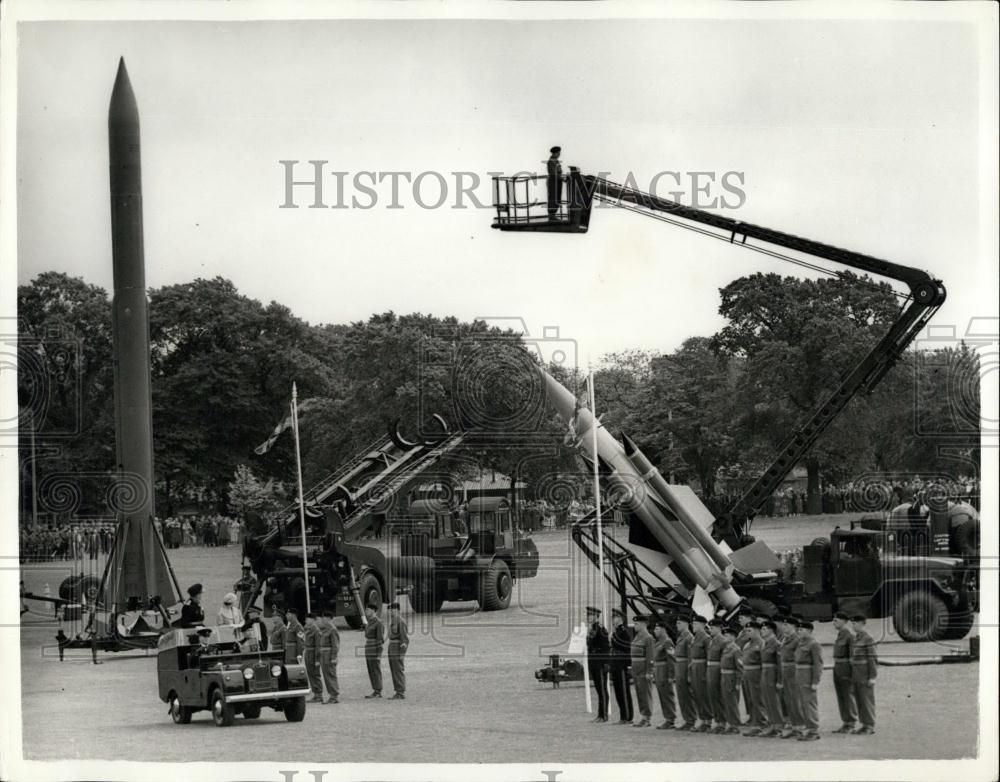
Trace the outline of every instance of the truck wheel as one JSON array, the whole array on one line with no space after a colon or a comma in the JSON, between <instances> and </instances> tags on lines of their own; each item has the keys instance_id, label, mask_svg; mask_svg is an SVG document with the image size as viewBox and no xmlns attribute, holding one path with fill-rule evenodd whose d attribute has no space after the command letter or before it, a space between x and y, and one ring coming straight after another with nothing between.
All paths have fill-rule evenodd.
<instances>
[{"instance_id":1,"label":"truck wheel","mask_svg":"<svg viewBox=\"0 0 1000 782\"><path fill-rule=\"evenodd\" d=\"M218 727L227 727L233 724L235 715L233 707L226 702L221 692L217 688L213 693L211 699L211 710L214 723Z\"/></svg>"},{"instance_id":2,"label":"truck wheel","mask_svg":"<svg viewBox=\"0 0 1000 782\"><path fill-rule=\"evenodd\" d=\"M893 619L897 634L904 640L910 642L917 642L937 640L942 637L947 627L948 613L944 602L936 596L924 590L916 590L905 593L897 600L893 612Z\"/></svg>"},{"instance_id":3,"label":"truck wheel","mask_svg":"<svg viewBox=\"0 0 1000 782\"><path fill-rule=\"evenodd\" d=\"M772 617L776 615L778 611L777 606L771 601L761 598L750 598L746 601L748 606L755 613L761 616Z\"/></svg>"},{"instance_id":4,"label":"truck wheel","mask_svg":"<svg viewBox=\"0 0 1000 782\"><path fill-rule=\"evenodd\" d=\"M61 599L70 601L77 602L79 598L81 576L67 576L60 584L58 590L58 594Z\"/></svg>"},{"instance_id":5,"label":"truck wheel","mask_svg":"<svg viewBox=\"0 0 1000 782\"><path fill-rule=\"evenodd\" d=\"M480 578L480 597L479 602L482 609L486 611L503 610L509 606L512 590L512 581L508 566L503 560L495 559L491 564L489 568Z\"/></svg>"},{"instance_id":6,"label":"truck wheel","mask_svg":"<svg viewBox=\"0 0 1000 782\"><path fill-rule=\"evenodd\" d=\"M246 719L256 719L260 717L261 713L261 706L258 704L249 704L243 707L242 716Z\"/></svg>"},{"instance_id":7,"label":"truck wheel","mask_svg":"<svg viewBox=\"0 0 1000 782\"><path fill-rule=\"evenodd\" d=\"M192 711L189 707L182 706L176 693L171 693L169 700L169 707L171 718L175 724L187 724L191 723Z\"/></svg>"},{"instance_id":8,"label":"truck wheel","mask_svg":"<svg viewBox=\"0 0 1000 782\"><path fill-rule=\"evenodd\" d=\"M304 697L287 700L283 709L286 720L290 722L301 722L304 718L306 711L306 701Z\"/></svg>"},{"instance_id":9,"label":"truck wheel","mask_svg":"<svg viewBox=\"0 0 1000 782\"><path fill-rule=\"evenodd\" d=\"M362 577L359 583L359 593L362 605L365 609L370 606L374 608L377 612L381 610L383 600L383 596L381 586L375 575L370 572L366 572Z\"/></svg>"}]
</instances>

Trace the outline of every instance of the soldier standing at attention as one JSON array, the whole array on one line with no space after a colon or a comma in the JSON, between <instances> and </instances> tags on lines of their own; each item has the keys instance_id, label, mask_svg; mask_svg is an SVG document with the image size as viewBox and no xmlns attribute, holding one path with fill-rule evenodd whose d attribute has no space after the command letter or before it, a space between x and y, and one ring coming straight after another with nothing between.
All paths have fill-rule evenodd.
<instances>
[{"instance_id":1,"label":"soldier standing at attention","mask_svg":"<svg viewBox=\"0 0 1000 782\"><path fill-rule=\"evenodd\" d=\"M187 591L189 596L188 600L183 603L180 624L182 628L189 628L202 625L204 621L204 611L201 605L201 599L203 588L199 582L189 587Z\"/></svg>"},{"instance_id":2,"label":"soldier standing at attention","mask_svg":"<svg viewBox=\"0 0 1000 782\"><path fill-rule=\"evenodd\" d=\"M738 646L742 651L749 639L748 627L751 622L756 621L756 618L751 610L747 607L742 607L737 615L738 629L735 640ZM758 725L761 723L760 715L753 713L750 708L750 696L748 690L748 683L745 675L741 687L741 691L747 715L747 724Z\"/></svg>"},{"instance_id":3,"label":"soldier standing at attention","mask_svg":"<svg viewBox=\"0 0 1000 782\"><path fill-rule=\"evenodd\" d=\"M409 641L407 625L400 615L399 611L400 607L398 602L389 603L389 628L388 659L394 690L393 699L405 699L406 681L404 659Z\"/></svg>"},{"instance_id":4,"label":"soldier standing at attention","mask_svg":"<svg viewBox=\"0 0 1000 782\"><path fill-rule=\"evenodd\" d=\"M780 653L779 642L777 635L777 625L771 619L763 621L760 632L762 640L761 655L761 699L768 723L767 728L758 736L763 737L776 737L780 735L784 725L784 720L781 707L780 691L778 687L780 660Z\"/></svg>"},{"instance_id":5,"label":"soldier standing at attention","mask_svg":"<svg viewBox=\"0 0 1000 782\"><path fill-rule=\"evenodd\" d=\"M710 639L706 631L708 619L696 614L692 619L693 636L690 647L689 676L689 681L696 712L700 721L698 725L691 730L695 732L708 732L711 728L712 716L707 687L707 650Z\"/></svg>"},{"instance_id":6,"label":"soldier standing at attention","mask_svg":"<svg viewBox=\"0 0 1000 782\"><path fill-rule=\"evenodd\" d=\"M727 734L740 735L740 727L742 723L739 710L740 688L743 676L742 652L735 640L736 632L731 625L725 624L720 628L720 637L724 640L720 656L720 692L725 722L725 728L723 732Z\"/></svg>"},{"instance_id":7,"label":"soldier standing at attention","mask_svg":"<svg viewBox=\"0 0 1000 782\"><path fill-rule=\"evenodd\" d=\"M834 733L844 734L853 732L857 719L857 707L853 690L853 682L851 661L854 638L847 626L848 618L844 612L836 612L833 619L833 624L837 634L833 647L833 682L842 724Z\"/></svg>"},{"instance_id":8,"label":"soldier standing at attention","mask_svg":"<svg viewBox=\"0 0 1000 782\"><path fill-rule=\"evenodd\" d=\"M762 653L763 643L761 637L761 624L756 621L752 621L743 629L748 638L742 648L743 678L743 688L746 710L751 719L750 728L744 735L749 736L758 736L762 732L764 724L759 716L763 714L762 701Z\"/></svg>"},{"instance_id":9,"label":"soldier standing at attention","mask_svg":"<svg viewBox=\"0 0 1000 782\"><path fill-rule=\"evenodd\" d=\"M312 702L323 704L323 688L319 663L321 631L317 624L315 613L308 613L305 618L304 641L304 649L303 656L310 687L313 693Z\"/></svg>"},{"instance_id":10,"label":"soldier standing at attention","mask_svg":"<svg viewBox=\"0 0 1000 782\"><path fill-rule=\"evenodd\" d=\"M677 639L675 649L675 683L678 707L684 723L677 730L690 731L695 727L697 716L692 695L689 674L690 648L693 638L688 626L688 621L683 615L677 615L676 620Z\"/></svg>"},{"instance_id":11,"label":"soldier standing at attention","mask_svg":"<svg viewBox=\"0 0 1000 782\"><path fill-rule=\"evenodd\" d=\"M274 616L274 620L268 638L269 646L271 650L284 650L285 617L280 611L275 611Z\"/></svg>"},{"instance_id":12,"label":"soldier standing at attention","mask_svg":"<svg viewBox=\"0 0 1000 782\"><path fill-rule=\"evenodd\" d=\"M625 622L625 614L619 609L613 609L612 614L614 627L611 639L611 646L612 654L610 666L611 679L620 718L618 724L631 724L633 717L633 706L628 676L628 666L630 661L632 634Z\"/></svg>"},{"instance_id":13,"label":"soldier standing at attention","mask_svg":"<svg viewBox=\"0 0 1000 782\"><path fill-rule=\"evenodd\" d=\"M365 654L367 670L372 688L372 693L364 697L367 699L382 698L382 677L380 659L384 642L384 627L372 606L368 606L365 610L366 617L368 623L364 633L365 637Z\"/></svg>"},{"instance_id":14,"label":"soldier standing at attention","mask_svg":"<svg viewBox=\"0 0 1000 782\"><path fill-rule=\"evenodd\" d=\"M555 219L560 206L562 186L562 170L559 158L561 151L560 146L555 146L550 149L550 157L547 162L547 207L549 219Z\"/></svg>"},{"instance_id":15,"label":"soldier standing at attention","mask_svg":"<svg viewBox=\"0 0 1000 782\"><path fill-rule=\"evenodd\" d=\"M780 664L778 686L782 694L782 699L785 707L786 727L779 738L786 739L800 735L802 723L798 689L796 677L795 656L799 640L796 632L797 622L792 616L784 616L779 619L782 634L780 644Z\"/></svg>"},{"instance_id":16,"label":"soldier standing at attention","mask_svg":"<svg viewBox=\"0 0 1000 782\"><path fill-rule=\"evenodd\" d=\"M284 630L283 646L285 653L285 663L289 664L302 662L304 654L304 643L305 635L304 630L298 619L298 610L291 606L287 611L287 624Z\"/></svg>"},{"instance_id":17,"label":"soldier standing at attention","mask_svg":"<svg viewBox=\"0 0 1000 782\"><path fill-rule=\"evenodd\" d=\"M722 697L720 663L722 650L726 643L721 632L725 622L717 617L709 622L708 631L710 638L707 651L706 685L710 710L714 724L712 733L726 733L726 719Z\"/></svg>"},{"instance_id":18,"label":"soldier standing at attention","mask_svg":"<svg viewBox=\"0 0 1000 782\"><path fill-rule=\"evenodd\" d=\"M337 665L340 642L339 632L334 623L334 611L326 608L319 623L320 631L320 665L322 676L329 697L328 704L335 704L339 702L339 685L337 677Z\"/></svg>"},{"instance_id":19,"label":"soldier standing at attention","mask_svg":"<svg viewBox=\"0 0 1000 782\"><path fill-rule=\"evenodd\" d=\"M640 720L634 723L634 727L649 727L651 723L651 687L653 679L653 663L654 641L647 629L648 617L644 615L635 615L634 620L635 633L630 647L632 672L637 698Z\"/></svg>"},{"instance_id":20,"label":"soldier standing at attention","mask_svg":"<svg viewBox=\"0 0 1000 782\"><path fill-rule=\"evenodd\" d=\"M851 620L855 635L851 656L851 664L854 694L862 726L852 732L859 735L871 735L875 734L876 711L874 691L875 680L877 675L877 659L876 644L865 628L866 618L860 614L852 616Z\"/></svg>"},{"instance_id":21,"label":"soldier standing at attention","mask_svg":"<svg viewBox=\"0 0 1000 782\"><path fill-rule=\"evenodd\" d=\"M804 619L798 624L799 643L796 649L796 676L800 694L800 705L802 722L806 730L804 734L798 737L800 741L811 741L819 739L818 685L821 679L823 667L822 651L819 642L812 637L813 623Z\"/></svg>"},{"instance_id":22,"label":"soldier standing at attention","mask_svg":"<svg viewBox=\"0 0 1000 782\"><path fill-rule=\"evenodd\" d=\"M608 687L606 667L610 654L610 640L607 630L600 622L601 609L594 606L587 606L586 611L588 622L588 629L586 642L588 669L589 677L596 687L598 699L598 714L593 722L608 722Z\"/></svg>"},{"instance_id":23,"label":"soldier standing at attention","mask_svg":"<svg viewBox=\"0 0 1000 782\"><path fill-rule=\"evenodd\" d=\"M664 719L663 723L657 726L657 729L666 730L674 729L676 716L674 693L675 653L675 646L667 631L667 623L659 623L654 626L654 646L653 665L654 681Z\"/></svg>"}]
</instances>

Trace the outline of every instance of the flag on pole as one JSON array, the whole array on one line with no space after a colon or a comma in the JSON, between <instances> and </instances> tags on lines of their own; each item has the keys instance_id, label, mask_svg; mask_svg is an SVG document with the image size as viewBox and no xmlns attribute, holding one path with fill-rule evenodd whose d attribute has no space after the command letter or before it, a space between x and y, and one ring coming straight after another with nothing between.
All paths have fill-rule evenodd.
<instances>
[{"instance_id":1,"label":"flag on pole","mask_svg":"<svg viewBox=\"0 0 1000 782\"><path fill-rule=\"evenodd\" d=\"M254 449L255 454L262 455L269 451L279 436L286 430L291 428L293 423L291 412L277 425L269 438L263 443ZM315 398L308 399L298 404L298 412L300 416L312 407L314 407L317 400Z\"/></svg>"}]
</instances>

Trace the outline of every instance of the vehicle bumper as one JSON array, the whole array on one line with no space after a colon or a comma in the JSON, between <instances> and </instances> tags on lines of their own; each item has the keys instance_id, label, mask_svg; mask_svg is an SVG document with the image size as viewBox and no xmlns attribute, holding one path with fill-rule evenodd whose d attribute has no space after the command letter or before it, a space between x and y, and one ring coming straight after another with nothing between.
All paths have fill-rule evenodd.
<instances>
[{"instance_id":1,"label":"vehicle bumper","mask_svg":"<svg viewBox=\"0 0 1000 782\"><path fill-rule=\"evenodd\" d=\"M310 694L311 690L308 687L300 689L254 693L247 693L232 695L226 695L225 700L229 703L238 703L250 701L265 700L274 700L304 697Z\"/></svg>"}]
</instances>

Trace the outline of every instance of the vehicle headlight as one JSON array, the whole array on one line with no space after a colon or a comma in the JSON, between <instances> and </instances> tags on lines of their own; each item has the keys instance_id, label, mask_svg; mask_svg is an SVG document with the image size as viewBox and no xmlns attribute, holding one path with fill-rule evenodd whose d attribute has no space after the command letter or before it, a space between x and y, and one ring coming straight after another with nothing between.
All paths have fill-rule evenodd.
<instances>
[{"instance_id":1,"label":"vehicle headlight","mask_svg":"<svg viewBox=\"0 0 1000 782\"><path fill-rule=\"evenodd\" d=\"M275 677L279 677L282 671L282 667L278 664L274 664L271 668L271 674Z\"/></svg>"},{"instance_id":2,"label":"vehicle headlight","mask_svg":"<svg viewBox=\"0 0 1000 782\"><path fill-rule=\"evenodd\" d=\"M252 668L247 668L243 670L243 678L247 680L251 680L254 675Z\"/></svg>"}]
</instances>

